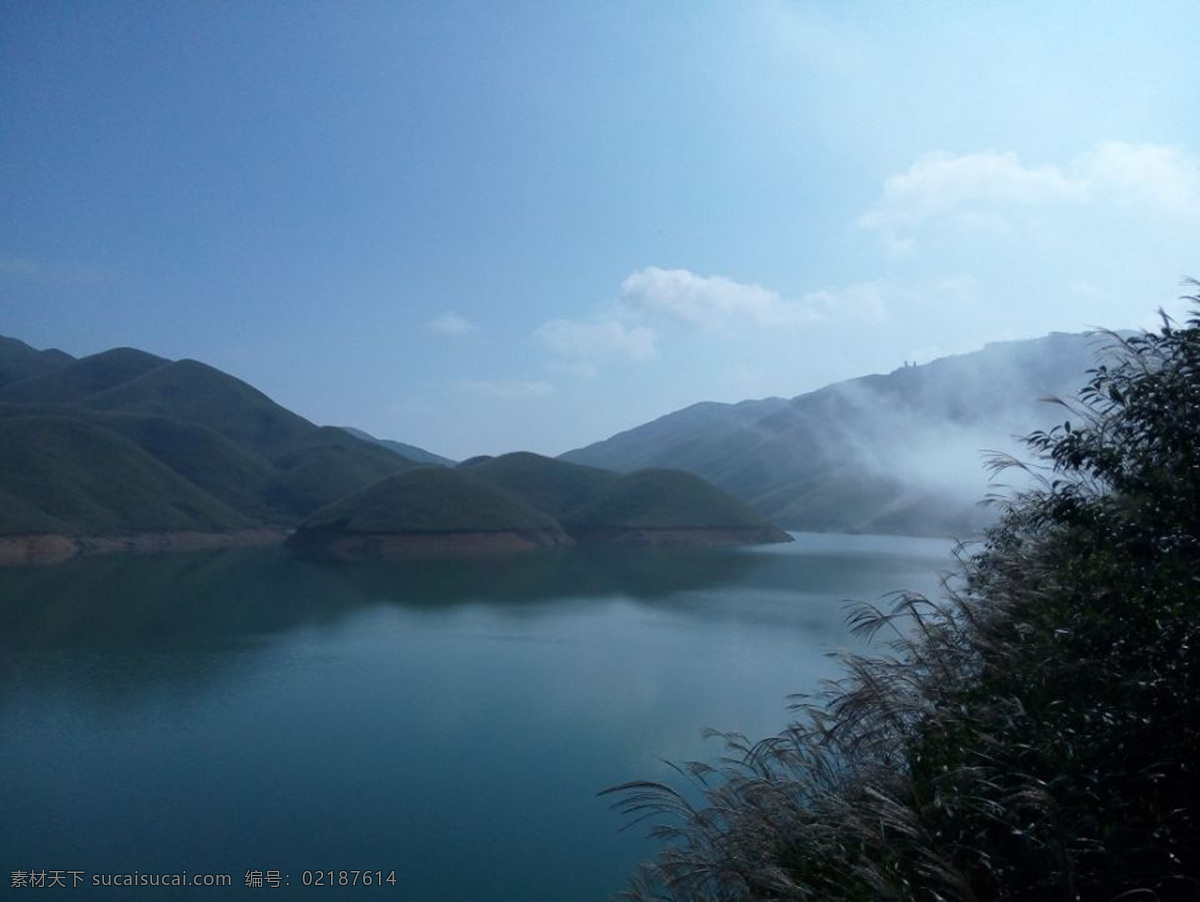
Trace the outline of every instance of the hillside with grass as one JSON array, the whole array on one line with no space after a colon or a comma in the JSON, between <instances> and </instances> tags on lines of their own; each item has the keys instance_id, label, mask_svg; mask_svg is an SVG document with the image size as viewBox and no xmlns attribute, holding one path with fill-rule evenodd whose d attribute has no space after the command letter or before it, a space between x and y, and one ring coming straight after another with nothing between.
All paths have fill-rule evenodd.
<instances>
[{"instance_id":1,"label":"hillside with grass","mask_svg":"<svg viewBox=\"0 0 1200 902\"><path fill-rule=\"evenodd\" d=\"M457 465L454 460L410 444L389 439L378 438L363 430L351 427L342 426L338 428L362 440L379 445L417 463L451 467Z\"/></svg>"},{"instance_id":2,"label":"hillside with grass","mask_svg":"<svg viewBox=\"0 0 1200 902\"><path fill-rule=\"evenodd\" d=\"M527 452L517 452L495 457L484 457L471 459L460 464L459 469L498 486L552 517L560 519L593 499L617 479L617 474L607 470L570 463Z\"/></svg>"},{"instance_id":3,"label":"hillside with grass","mask_svg":"<svg viewBox=\"0 0 1200 902\"><path fill-rule=\"evenodd\" d=\"M590 499L565 515L564 524L575 537L624 543L637 542L684 544L692 543L723 544L786 542L791 540L789 536L746 505L697 476L679 470L645 469L622 475L608 482Z\"/></svg>"},{"instance_id":4,"label":"hillside with grass","mask_svg":"<svg viewBox=\"0 0 1200 902\"><path fill-rule=\"evenodd\" d=\"M19 340L0 335L0 389L12 383L46 374L71 363L75 358L57 349L38 350Z\"/></svg>"},{"instance_id":5,"label":"hillside with grass","mask_svg":"<svg viewBox=\"0 0 1200 902\"><path fill-rule=\"evenodd\" d=\"M851 623L883 646L876 656L847 655L843 675L822 697L797 701L797 721L783 733L755 742L729 734L724 765L682 767L694 786L633 782L610 790L631 818L652 818L667 846L635 877L627 899L744 902L759 900L1193 900L1200 897L1200 692L1200 321L1198 314L1181 327L1168 321L1157 333L1109 337L1114 356L1092 370L1053 428L1029 433L1026 462L999 456L996 466L1031 474L1033 487L1011 495L982 542L964 549L942 600L902 594L885 608L866 602L852 612Z\"/></svg>"},{"instance_id":6,"label":"hillside with grass","mask_svg":"<svg viewBox=\"0 0 1200 902\"><path fill-rule=\"evenodd\" d=\"M47 416L0 417L0 454L5 494L18 504L0 507L0 533L77 532L100 534L126 531L171 530L218 530L252 526L252 521L191 483L128 439L108 429L67 417Z\"/></svg>"},{"instance_id":7,"label":"hillside with grass","mask_svg":"<svg viewBox=\"0 0 1200 902\"><path fill-rule=\"evenodd\" d=\"M303 521L288 543L297 550L347 558L522 550L571 544L571 540L554 519L493 484L464 471L436 467L421 467L388 477L327 506Z\"/></svg>"},{"instance_id":8,"label":"hillside with grass","mask_svg":"<svg viewBox=\"0 0 1200 902\"><path fill-rule=\"evenodd\" d=\"M172 361L128 347L76 359L57 351L39 351L14 339L0 340L0 496L6 501L0 517L0 536L89 536L186 530L223 531L259 526L286 528L323 506L391 474L415 467L415 463L387 448L332 427L320 427L286 409L241 380L194 360Z\"/></svg>"},{"instance_id":9,"label":"hillside with grass","mask_svg":"<svg viewBox=\"0 0 1200 902\"><path fill-rule=\"evenodd\" d=\"M64 404L81 401L105 391L122 385L169 363L164 358L131 348L117 348L77 360L73 360L42 374L14 382L0 389L0 400L11 403Z\"/></svg>"},{"instance_id":10,"label":"hillside with grass","mask_svg":"<svg viewBox=\"0 0 1200 902\"><path fill-rule=\"evenodd\" d=\"M733 545L791 541L791 537L736 500L693 475L677 471L654 470L621 475L521 451L496 457L476 457L454 468L424 467L384 479L324 508L302 521L291 544L305 551L331 551L337 556L376 556L391 550L402 555L428 551L510 550L580 543L647 545ZM499 542L480 538L502 533L518 540Z\"/></svg>"}]
</instances>

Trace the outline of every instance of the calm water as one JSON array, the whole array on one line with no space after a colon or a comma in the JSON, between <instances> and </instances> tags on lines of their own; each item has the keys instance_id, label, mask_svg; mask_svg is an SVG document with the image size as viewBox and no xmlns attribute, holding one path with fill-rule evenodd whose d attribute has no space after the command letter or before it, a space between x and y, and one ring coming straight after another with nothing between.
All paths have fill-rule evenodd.
<instances>
[{"instance_id":1,"label":"calm water","mask_svg":"<svg viewBox=\"0 0 1200 902\"><path fill-rule=\"evenodd\" d=\"M233 890L74 889L62 896L132 898L253 896L441 902L445 900L601 900L620 888L630 867L653 851L640 827L627 832L596 790L631 779L668 777L661 760L714 759L721 746L699 737L706 726L764 736L787 723L786 694L811 690L837 667L824 653L853 644L843 623L843 598L874 599L895 588L935 592L937 573L948 565L949 543L916 539L801 535L795 545L696 553L567 553L502 562L331 566L293 560L283 551L85 560L49 569L0 571L0 885L9 889L11 870L71 870L101 873L232 873ZM341 890L298 886L304 870L395 870L397 885ZM254 869L291 875L291 888L244 889L245 872Z\"/></svg>"}]
</instances>

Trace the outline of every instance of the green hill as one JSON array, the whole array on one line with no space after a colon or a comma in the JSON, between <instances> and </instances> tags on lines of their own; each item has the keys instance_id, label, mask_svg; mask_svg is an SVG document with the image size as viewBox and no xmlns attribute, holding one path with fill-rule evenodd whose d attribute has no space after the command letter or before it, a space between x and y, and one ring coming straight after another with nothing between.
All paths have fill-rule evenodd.
<instances>
[{"instance_id":1,"label":"green hill","mask_svg":"<svg viewBox=\"0 0 1200 902\"><path fill-rule=\"evenodd\" d=\"M204 425L245 447L268 455L318 428L310 422L275 403L264 394L241 380L205 364L192 360L180 360L154 369L87 398L83 405L91 409L161 416Z\"/></svg>"},{"instance_id":2,"label":"green hill","mask_svg":"<svg viewBox=\"0 0 1200 902\"><path fill-rule=\"evenodd\" d=\"M380 439L362 430L344 426L339 428L362 440L382 446L416 463L453 467L457 462L419 447L402 442L386 439Z\"/></svg>"},{"instance_id":3,"label":"green hill","mask_svg":"<svg viewBox=\"0 0 1200 902\"><path fill-rule=\"evenodd\" d=\"M321 427L304 435L275 457L273 461L279 471L264 488L264 497L272 508L288 516L303 517L336 500L392 474L416 466L413 462L379 446L364 442L337 427Z\"/></svg>"},{"instance_id":4,"label":"green hill","mask_svg":"<svg viewBox=\"0 0 1200 902\"><path fill-rule=\"evenodd\" d=\"M390 477L322 509L302 523L292 544L307 549L333 550L341 556L375 556L392 550L407 555L423 550L412 542L366 543L363 536L399 538L420 535L461 538L460 550L503 550L564 544L570 541L652 545L731 544L789 541L789 537L741 503L697 477L679 471L649 470L623 476L523 452L494 457L479 457L450 470L428 466ZM499 549L492 545L473 548L476 533L513 533L529 540ZM427 542L429 549L444 549L447 541Z\"/></svg>"},{"instance_id":5,"label":"green hill","mask_svg":"<svg viewBox=\"0 0 1200 902\"><path fill-rule=\"evenodd\" d=\"M326 531L355 534L410 533L433 534L538 530L558 531L559 527L553 519L487 481L461 471L430 467L422 467L391 476L323 508L301 524L299 532Z\"/></svg>"},{"instance_id":6,"label":"green hill","mask_svg":"<svg viewBox=\"0 0 1200 902\"><path fill-rule=\"evenodd\" d=\"M552 517L560 519L570 512L594 499L618 477L609 471L545 457L528 452L516 452L496 457L475 458L460 465L458 469L494 484Z\"/></svg>"},{"instance_id":7,"label":"green hill","mask_svg":"<svg viewBox=\"0 0 1200 902\"><path fill-rule=\"evenodd\" d=\"M59 532L75 535L190 529L223 529L259 524L287 525L354 491L415 464L394 452L335 428L314 426L242 381L194 360L173 362L135 349L120 348L76 360L58 352L39 352L12 338L0 340L0 374L21 376L0 388L0 417L9 439L0 447L0 497L5 505L2 518L6 534ZM43 441L55 450L39 467L37 459ZM112 496L111 485L123 485L121 498Z\"/></svg>"},{"instance_id":8,"label":"green hill","mask_svg":"<svg viewBox=\"0 0 1200 902\"><path fill-rule=\"evenodd\" d=\"M274 510L265 495L266 489L277 474L276 468L260 456L204 426L163 417L121 413L105 414L79 412L75 415L125 436L154 458L205 492L245 515L257 519L277 519L280 511Z\"/></svg>"},{"instance_id":9,"label":"green hill","mask_svg":"<svg viewBox=\"0 0 1200 902\"><path fill-rule=\"evenodd\" d=\"M677 470L645 469L621 476L608 483L594 499L572 511L564 520L572 533L593 530L642 529L701 529L728 530L773 528L770 523L746 505L697 476Z\"/></svg>"},{"instance_id":10,"label":"green hill","mask_svg":"<svg viewBox=\"0 0 1200 902\"><path fill-rule=\"evenodd\" d=\"M118 386L168 364L166 359L131 348L117 348L76 360L45 373L10 384L0 391L0 400L16 403L61 404L76 402Z\"/></svg>"},{"instance_id":11,"label":"green hill","mask_svg":"<svg viewBox=\"0 0 1200 902\"><path fill-rule=\"evenodd\" d=\"M253 523L150 456L130 440L110 430L80 420L52 416L0 417L0 459L3 463L3 493L17 503L0 506L0 532L7 534L62 532L104 533L155 530L222 530L249 526Z\"/></svg>"},{"instance_id":12,"label":"green hill","mask_svg":"<svg viewBox=\"0 0 1200 902\"><path fill-rule=\"evenodd\" d=\"M135 349L120 348L76 360L64 354L39 352L15 340L0 342L0 365L21 376L0 388L0 534L9 535L113 536L147 532L222 531L255 526L300 524L295 543L301 546L335 545L355 556L369 556L382 546L403 552L510 550L571 544L570 531L587 541L732 543L787 540L786 536L727 495L693 475L660 470L625 475L523 452L468 460L454 468L415 463L388 444L335 427L317 427L239 379L194 360L170 361Z\"/></svg>"},{"instance_id":13,"label":"green hill","mask_svg":"<svg viewBox=\"0 0 1200 902\"><path fill-rule=\"evenodd\" d=\"M40 376L70 364L75 358L57 349L38 350L16 339L0 336L0 388L19 381Z\"/></svg>"}]
</instances>

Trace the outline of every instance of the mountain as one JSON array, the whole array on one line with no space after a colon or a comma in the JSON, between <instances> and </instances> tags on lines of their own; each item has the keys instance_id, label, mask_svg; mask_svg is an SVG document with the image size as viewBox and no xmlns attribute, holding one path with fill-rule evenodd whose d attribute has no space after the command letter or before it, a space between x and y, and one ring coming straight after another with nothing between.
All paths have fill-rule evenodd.
<instances>
[{"instance_id":1,"label":"mountain","mask_svg":"<svg viewBox=\"0 0 1200 902\"><path fill-rule=\"evenodd\" d=\"M169 363L163 358L131 348L117 348L77 360L73 359L44 373L14 382L0 389L0 401L16 403L64 404L76 402L118 386Z\"/></svg>"},{"instance_id":2,"label":"mountain","mask_svg":"<svg viewBox=\"0 0 1200 902\"><path fill-rule=\"evenodd\" d=\"M1064 410L1038 401L1049 395L1071 397L1088 368L1095 365L1099 342L1091 336L1055 333L1044 338L988 344L983 350L833 384L788 400L773 398L729 404L703 402L562 456L561 460L625 472L646 467L673 467L701 476L743 501L764 516L792 529L966 536L987 523L990 513L975 503L989 491L981 460L983 450L1017 450L1013 437L1066 419Z\"/></svg>"},{"instance_id":3,"label":"mountain","mask_svg":"<svg viewBox=\"0 0 1200 902\"><path fill-rule=\"evenodd\" d=\"M268 456L314 431L318 427L274 402L264 394L246 383L215 368L193 360L185 359L162 364L80 400L79 404L86 409L167 417L206 426L242 446Z\"/></svg>"},{"instance_id":4,"label":"mountain","mask_svg":"<svg viewBox=\"0 0 1200 902\"><path fill-rule=\"evenodd\" d=\"M716 530L771 529L770 524L744 504L697 476L679 470L645 469L621 475L606 484L594 497L564 515L564 522L573 535L662 530Z\"/></svg>"},{"instance_id":5,"label":"mountain","mask_svg":"<svg viewBox=\"0 0 1200 902\"><path fill-rule=\"evenodd\" d=\"M623 475L521 452L495 457L476 458L453 469L429 467L416 469L384 479L326 507L304 520L290 542L297 549L345 558L364 558L401 555L455 554L558 546L577 542L631 545L729 545L791 541L790 537L741 503L696 476L678 471L650 470Z\"/></svg>"},{"instance_id":6,"label":"mountain","mask_svg":"<svg viewBox=\"0 0 1200 902\"><path fill-rule=\"evenodd\" d=\"M0 533L45 533L78 532L98 534L128 531L165 530L219 530L250 527L254 523L210 495L120 435L87 422L66 417L33 415L0 418L0 491L6 502L0 506Z\"/></svg>"},{"instance_id":7,"label":"mountain","mask_svg":"<svg viewBox=\"0 0 1200 902\"><path fill-rule=\"evenodd\" d=\"M17 381L43 375L68 364L75 359L71 356L57 349L37 350L14 338L0 336L0 388Z\"/></svg>"},{"instance_id":8,"label":"mountain","mask_svg":"<svg viewBox=\"0 0 1200 902\"><path fill-rule=\"evenodd\" d=\"M394 473L419 466L413 462L387 449L360 440L336 427L315 427L280 448L272 460L279 472L264 489L263 496L274 508L291 517L303 517L336 499Z\"/></svg>"},{"instance_id":9,"label":"mountain","mask_svg":"<svg viewBox=\"0 0 1200 902\"><path fill-rule=\"evenodd\" d=\"M386 478L326 507L304 520L289 542L294 548L346 558L367 558L400 554L461 553L483 551L510 551L571 544L561 526L550 517L489 482L464 471L425 466Z\"/></svg>"},{"instance_id":10,"label":"mountain","mask_svg":"<svg viewBox=\"0 0 1200 902\"><path fill-rule=\"evenodd\" d=\"M387 448L414 462L449 467L455 466L456 462L450 459L418 447L394 440L380 439L362 430L344 426L339 428L358 438Z\"/></svg>"},{"instance_id":11,"label":"mountain","mask_svg":"<svg viewBox=\"0 0 1200 902\"><path fill-rule=\"evenodd\" d=\"M173 361L131 348L120 348L77 359L56 351L38 351L12 338L0 340L0 437L0 536L60 534L78 536L188 530L203 531L243 529L265 525L286 527L331 502L391 474L418 466L399 454L332 427L320 427L282 407L245 382L195 360Z\"/></svg>"},{"instance_id":12,"label":"mountain","mask_svg":"<svg viewBox=\"0 0 1200 902\"><path fill-rule=\"evenodd\" d=\"M496 457L479 457L464 462L457 468L488 481L550 516L559 519L596 498L618 478L617 474L610 471L549 458L529 452L516 452Z\"/></svg>"}]
</instances>

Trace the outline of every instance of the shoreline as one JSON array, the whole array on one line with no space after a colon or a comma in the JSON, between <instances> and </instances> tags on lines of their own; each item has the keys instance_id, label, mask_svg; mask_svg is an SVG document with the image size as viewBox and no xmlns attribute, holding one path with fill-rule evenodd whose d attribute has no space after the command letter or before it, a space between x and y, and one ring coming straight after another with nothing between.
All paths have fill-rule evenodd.
<instances>
[{"instance_id":1,"label":"shoreline","mask_svg":"<svg viewBox=\"0 0 1200 902\"><path fill-rule=\"evenodd\" d=\"M283 544L292 530L276 527L255 527L245 529L214 532L191 530L104 535L34 534L0 536L0 566L42 566L62 563L78 557L121 552L144 553L185 552L237 547L264 547Z\"/></svg>"},{"instance_id":2,"label":"shoreline","mask_svg":"<svg viewBox=\"0 0 1200 902\"><path fill-rule=\"evenodd\" d=\"M647 548L722 547L793 542L786 532L773 527L729 528L645 528L580 531L575 537L556 530L543 530L422 534L418 533L331 535L274 527L255 527L243 529L211 532L191 530L104 535L34 534L0 536L0 567L48 566L87 556L117 553L145 554L202 551L240 547L267 547L287 544L293 551L349 561L396 558L404 559L489 556L582 545L638 547Z\"/></svg>"},{"instance_id":3,"label":"shoreline","mask_svg":"<svg viewBox=\"0 0 1200 902\"><path fill-rule=\"evenodd\" d=\"M536 530L468 531L448 533L329 533L322 530L298 530L288 541L288 545L295 553L348 561L391 559L449 558L512 554L542 549L569 547L575 544L569 536L557 529Z\"/></svg>"}]
</instances>

